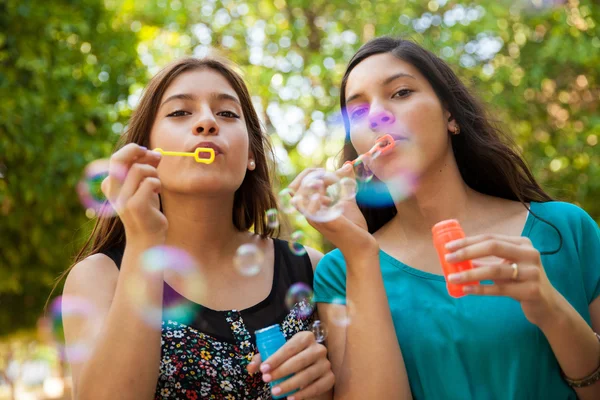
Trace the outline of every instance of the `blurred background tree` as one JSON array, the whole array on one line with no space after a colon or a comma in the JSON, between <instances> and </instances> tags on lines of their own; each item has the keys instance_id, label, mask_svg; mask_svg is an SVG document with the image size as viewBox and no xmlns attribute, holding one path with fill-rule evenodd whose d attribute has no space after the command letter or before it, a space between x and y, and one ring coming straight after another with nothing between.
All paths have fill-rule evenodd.
<instances>
[{"instance_id":1,"label":"blurred background tree","mask_svg":"<svg viewBox=\"0 0 600 400\"><path fill-rule=\"evenodd\" d=\"M216 52L238 63L275 146L278 165L277 187L285 187L298 172L309 166L333 167L344 137L338 108L339 85L346 63L362 43L378 35L392 34L414 39L449 62L463 79L490 105L490 109L516 139L539 180L556 198L580 205L600 222L600 158L599 71L600 59L600 5L591 0L454 1L444 0L284 0L249 2L229 0L160 0L145 2L110 0L58 1L0 0L0 216L0 335L34 326L56 277L66 268L93 223L79 202L74 189L87 162L109 156L148 79L165 64L184 55L204 56ZM300 218L293 223L306 233L306 243L326 251L331 247Z\"/></svg>"}]
</instances>

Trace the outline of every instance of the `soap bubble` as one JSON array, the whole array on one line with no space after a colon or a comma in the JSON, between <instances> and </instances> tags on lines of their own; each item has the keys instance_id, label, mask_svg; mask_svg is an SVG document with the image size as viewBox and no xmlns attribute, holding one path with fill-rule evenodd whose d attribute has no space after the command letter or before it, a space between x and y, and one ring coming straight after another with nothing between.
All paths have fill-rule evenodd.
<instances>
[{"instance_id":1,"label":"soap bubble","mask_svg":"<svg viewBox=\"0 0 600 400\"><path fill-rule=\"evenodd\" d=\"M294 194L293 190L289 188L285 188L279 192L278 196L280 208L284 213L289 214L293 213L297 210L292 203L292 199Z\"/></svg>"},{"instance_id":2,"label":"soap bubble","mask_svg":"<svg viewBox=\"0 0 600 400\"><path fill-rule=\"evenodd\" d=\"M343 297L337 297L332 300L329 306L329 310L328 314L330 317L332 323L338 326L343 327L347 327L351 323L355 316L355 310L354 303L350 300Z\"/></svg>"},{"instance_id":3,"label":"soap bubble","mask_svg":"<svg viewBox=\"0 0 600 400\"><path fill-rule=\"evenodd\" d=\"M64 295L56 298L52 303L50 307L50 316L43 323L48 324L52 338L58 346L60 357L74 363L79 363L88 359L91 353L93 343L91 337L82 335L77 335L70 339L68 346L65 340L63 324L63 318L67 318L77 324L77 328L79 332L96 332L100 327L96 308L92 302L83 297Z\"/></svg>"},{"instance_id":4,"label":"soap bubble","mask_svg":"<svg viewBox=\"0 0 600 400\"><path fill-rule=\"evenodd\" d=\"M81 203L86 210L86 214L89 218L100 217L110 217L116 215L114 208L108 202L101 189L102 181L109 175L109 159L98 159L88 164L85 169L81 178L76 187L77 193ZM117 168L119 177L123 180L127 171L123 168Z\"/></svg>"},{"instance_id":5,"label":"soap bubble","mask_svg":"<svg viewBox=\"0 0 600 400\"><path fill-rule=\"evenodd\" d=\"M306 254L306 250L304 246L303 247L304 238L304 234L302 231L298 230L291 234L291 241L289 241L289 246L292 253L298 256L302 256Z\"/></svg>"},{"instance_id":6,"label":"soap bubble","mask_svg":"<svg viewBox=\"0 0 600 400\"><path fill-rule=\"evenodd\" d=\"M304 178L298 191L294 196L292 202L301 213L308 219L318 222L326 222L334 220L342 214L343 208L340 202L342 199L342 188L339 177L334 173L320 169L310 173Z\"/></svg>"},{"instance_id":7,"label":"soap bubble","mask_svg":"<svg viewBox=\"0 0 600 400\"><path fill-rule=\"evenodd\" d=\"M364 155L356 160L353 165L356 178L360 181L365 183L370 181L373 179L374 175L373 171L369 168L368 164L370 160L370 158Z\"/></svg>"},{"instance_id":8,"label":"soap bubble","mask_svg":"<svg viewBox=\"0 0 600 400\"><path fill-rule=\"evenodd\" d=\"M279 227L279 222L278 213L277 209L273 209L266 210L265 217L266 225L270 228L274 229Z\"/></svg>"},{"instance_id":9,"label":"soap bubble","mask_svg":"<svg viewBox=\"0 0 600 400\"><path fill-rule=\"evenodd\" d=\"M318 320L316 320L313 324L311 328L312 331L315 336L316 341L319 343L323 343L326 341L327 337L327 331L324 325Z\"/></svg>"},{"instance_id":10,"label":"soap bubble","mask_svg":"<svg viewBox=\"0 0 600 400\"><path fill-rule=\"evenodd\" d=\"M196 262L187 252L176 247L163 245L154 247L145 251L140 258L141 267L138 275L127 280L126 287L135 309L145 321L156 329L160 329L163 320L175 320L184 324L192 322L196 314L196 304L185 297L197 297L196 293L202 291L205 285ZM152 290L157 280L163 280L166 284L165 290L169 289L169 293L164 291L162 301L157 301Z\"/></svg>"},{"instance_id":11,"label":"soap bubble","mask_svg":"<svg viewBox=\"0 0 600 400\"><path fill-rule=\"evenodd\" d=\"M240 246L237 250L234 259L234 265L239 274L245 276L253 276L259 273L263 265L265 258L264 253L257 245L248 243Z\"/></svg>"},{"instance_id":12,"label":"soap bubble","mask_svg":"<svg viewBox=\"0 0 600 400\"><path fill-rule=\"evenodd\" d=\"M306 318L310 316L314 309L313 291L308 285L302 282L298 282L290 286L290 287L286 294L285 303L289 310L296 309L301 318Z\"/></svg>"}]
</instances>

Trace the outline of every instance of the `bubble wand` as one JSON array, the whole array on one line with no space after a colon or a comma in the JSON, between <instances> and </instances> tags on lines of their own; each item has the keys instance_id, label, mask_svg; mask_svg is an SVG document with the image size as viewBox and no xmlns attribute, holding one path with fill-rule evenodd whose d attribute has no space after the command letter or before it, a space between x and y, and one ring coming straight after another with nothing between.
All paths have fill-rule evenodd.
<instances>
[{"instance_id":1,"label":"bubble wand","mask_svg":"<svg viewBox=\"0 0 600 400\"><path fill-rule=\"evenodd\" d=\"M354 167L356 167L364 162L363 159L367 156L371 158L371 159L375 159L381 155L385 154L391 150L395 147L395 141L391 135L388 134L376 140L376 144L367 152L359 156L355 159L351 161L345 161L344 165L351 163Z\"/></svg>"},{"instance_id":2,"label":"bubble wand","mask_svg":"<svg viewBox=\"0 0 600 400\"><path fill-rule=\"evenodd\" d=\"M199 163L210 164L214 162L215 156L215 150L211 148L207 148L197 147L194 152L186 152L166 151L160 148L153 149L153 150L162 154L162 155L171 156L194 157L195 161ZM211 157L207 158L201 158L199 153L209 153Z\"/></svg>"}]
</instances>

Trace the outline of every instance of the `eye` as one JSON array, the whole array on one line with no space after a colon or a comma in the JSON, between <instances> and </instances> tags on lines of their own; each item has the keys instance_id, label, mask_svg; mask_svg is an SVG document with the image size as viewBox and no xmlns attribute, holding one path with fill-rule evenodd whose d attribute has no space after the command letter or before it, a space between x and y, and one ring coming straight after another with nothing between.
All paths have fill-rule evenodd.
<instances>
[{"instance_id":1,"label":"eye","mask_svg":"<svg viewBox=\"0 0 600 400\"><path fill-rule=\"evenodd\" d=\"M351 112L350 117L351 120L355 120L359 119L365 115L367 110L367 109L363 107L364 108L359 108Z\"/></svg>"},{"instance_id":2,"label":"eye","mask_svg":"<svg viewBox=\"0 0 600 400\"><path fill-rule=\"evenodd\" d=\"M398 91L391 97L394 98L398 98L398 97L402 98L407 97L410 93L414 92L412 90L408 89L402 89Z\"/></svg>"},{"instance_id":3,"label":"eye","mask_svg":"<svg viewBox=\"0 0 600 400\"><path fill-rule=\"evenodd\" d=\"M190 115L190 113L186 111L182 110L177 110L167 115L167 117L179 117L187 115Z\"/></svg>"},{"instance_id":4,"label":"eye","mask_svg":"<svg viewBox=\"0 0 600 400\"><path fill-rule=\"evenodd\" d=\"M241 118L236 113L229 111L224 111L217 113L217 115L222 116L228 118Z\"/></svg>"}]
</instances>

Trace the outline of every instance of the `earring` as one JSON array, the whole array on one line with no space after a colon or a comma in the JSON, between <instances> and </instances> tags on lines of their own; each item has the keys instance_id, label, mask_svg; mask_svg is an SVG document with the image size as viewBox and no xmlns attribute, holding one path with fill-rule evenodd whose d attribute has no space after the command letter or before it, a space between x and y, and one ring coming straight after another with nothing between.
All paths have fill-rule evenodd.
<instances>
[{"instance_id":1,"label":"earring","mask_svg":"<svg viewBox=\"0 0 600 400\"><path fill-rule=\"evenodd\" d=\"M255 161L250 161L249 164L249 169L253 170L256 166Z\"/></svg>"},{"instance_id":2,"label":"earring","mask_svg":"<svg viewBox=\"0 0 600 400\"><path fill-rule=\"evenodd\" d=\"M457 135L460 134L460 128L457 124L456 127L454 131L453 130L453 135Z\"/></svg>"}]
</instances>

